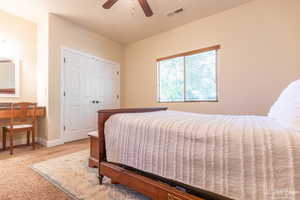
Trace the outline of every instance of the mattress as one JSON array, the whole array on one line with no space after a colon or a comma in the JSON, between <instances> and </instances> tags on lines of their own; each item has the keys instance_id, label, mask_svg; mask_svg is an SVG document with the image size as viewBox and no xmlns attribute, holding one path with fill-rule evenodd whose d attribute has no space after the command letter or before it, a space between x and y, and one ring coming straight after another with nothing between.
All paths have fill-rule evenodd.
<instances>
[{"instance_id":1,"label":"mattress","mask_svg":"<svg viewBox=\"0 0 300 200\"><path fill-rule=\"evenodd\" d=\"M173 180L198 188L236 199L259 200L293 200L300 199L300 133L270 118L262 116L205 115L173 111L160 111L156 112L119 114L111 116L105 124L105 134L107 157L108 162L119 163L166 178Z\"/></svg>"}]
</instances>

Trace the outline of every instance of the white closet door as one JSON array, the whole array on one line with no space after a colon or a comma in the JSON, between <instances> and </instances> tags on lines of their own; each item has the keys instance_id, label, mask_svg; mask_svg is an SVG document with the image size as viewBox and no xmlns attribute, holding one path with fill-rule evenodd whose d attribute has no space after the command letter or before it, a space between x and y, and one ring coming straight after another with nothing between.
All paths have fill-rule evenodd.
<instances>
[{"instance_id":1,"label":"white closet door","mask_svg":"<svg viewBox=\"0 0 300 200\"><path fill-rule=\"evenodd\" d=\"M103 103L104 89L104 79L103 66L102 62L97 59L95 59L93 60L94 64L92 65L92 69L93 73L90 74L93 86L93 102L92 100L93 106L93 110L94 112L92 116L93 120L93 126L95 130L97 129L98 121L98 115L97 111L103 109L104 109Z\"/></svg>"},{"instance_id":2,"label":"white closet door","mask_svg":"<svg viewBox=\"0 0 300 200\"><path fill-rule=\"evenodd\" d=\"M64 129L63 138L65 142L70 141L86 138L89 131L95 130L95 123L94 119L95 111L94 105L92 102L94 98L94 88L95 86L89 75L94 74L92 67L93 63L89 57L83 56L79 54L68 51L65 51L64 53L65 61L64 70L65 85L64 108Z\"/></svg>"},{"instance_id":3,"label":"white closet door","mask_svg":"<svg viewBox=\"0 0 300 200\"><path fill-rule=\"evenodd\" d=\"M104 62L105 69L104 70L105 74L104 79L104 97L103 101L104 107L108 109L119 108L120 106L120 70L118 65L112 63L106 62Z\"/></svg>"},{"instance_id":4,"label":"white closet door","mask_svg":"<svg viewBox=\"0 0 300 200\"><path fill-rule=\"evenodd\" d=\"M96 130L95 123L95 116L94 118L95 112L95 105L94 101L95 97L95 93L96 87L100 87L102 86L96 83L95 82L95 74L101 72L95 72L96 65L95 61L85 56L85 61L82 67L82 71L81 72L84 77L83 92L85 96L83 99L85 106L85 110L83 111L84 115L83 114L84 118L82 120L85 124L87 130Z\"/></svg>"},{"instance_id":5,"label":"white closet door","mask_svg":"<svg viewBox=\"0 0 300 200\"><path fill-rule=\"evenodd\" d=\"M97 110L104 109L119 108L120 106L119 90L120 84L120 70L118 65L68 50L64 50L64 56L65 60L64 65L64 89L65 93L63 106L64 110L64 124L63 138L65 142L86 138L89 131L97 130L98 115Z\"/></svg>"}]
</instances>

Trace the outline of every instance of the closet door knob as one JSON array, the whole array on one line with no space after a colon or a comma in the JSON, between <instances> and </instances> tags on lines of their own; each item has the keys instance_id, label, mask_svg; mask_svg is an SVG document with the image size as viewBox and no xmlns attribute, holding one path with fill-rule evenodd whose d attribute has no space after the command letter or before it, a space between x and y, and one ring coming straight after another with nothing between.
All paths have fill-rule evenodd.
<instances>
[{"instance_id":1,"label":"closet door knob","mask_svg":"<svg viewBox=\"0 0 300 200\"><path fill-rule=\"evenodd\" d=\"M92 103L95 104L95 100L93 100Z\"/></svg>"},{"instance_id":2,"label":"closet door knob","mask_svg":"<svg viewBox=\"0 0 300 200\"><path fill-rule=\"evenodd\" d=\"M99 104L99 101L96 101L97 104Z\"/></svg>"}]
</instances>

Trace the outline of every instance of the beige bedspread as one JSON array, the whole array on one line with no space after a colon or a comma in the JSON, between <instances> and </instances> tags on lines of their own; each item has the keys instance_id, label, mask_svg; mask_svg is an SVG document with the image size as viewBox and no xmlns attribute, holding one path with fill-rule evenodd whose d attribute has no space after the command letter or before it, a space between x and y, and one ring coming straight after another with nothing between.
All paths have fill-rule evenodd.
<instances>
[{"instance_id":1,"label":"beige bedspread","mask_svg":"<svg viewBox=\"0 0 300 200\"><path fill-rule=\"evenodd\" d=\"M105 136L108 161L120 163L167 178L233 198L249 200L289 200L300 199L300 133L284 126L268 117L258 116L205 115L171 111L160 111L158 112L113 115L105 124Z\"/></svg>"}]
</instances>

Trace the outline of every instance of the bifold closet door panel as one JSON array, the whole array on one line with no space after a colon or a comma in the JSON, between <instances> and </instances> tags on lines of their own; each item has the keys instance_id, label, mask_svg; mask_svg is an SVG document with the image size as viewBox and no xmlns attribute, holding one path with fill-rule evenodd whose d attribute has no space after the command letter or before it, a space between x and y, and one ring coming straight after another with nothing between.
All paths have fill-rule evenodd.
<instances>
[{"instance_id":1,"label":"bifold closet door panel","mask_svg":"<svg viewBox=\"0 0 300 200\"><path fill-rule=\"evenodd\" d=\"M64 66L64 100L63 104L64 112L64 130L63 137L65 141L71 141L84 138L86 137L88 132L95 129L94 123L92 123L94 110L92 102L93 97L93 93L91 85L90 75L92 71L91 67L92 63L89 57L70 51L65 51L64 54L65 61Z\"/></svg>"},{"instance_id":2,"label":"bifold closet door panel","mask_svg":"<svg viewBox=\"0 0 300 200\"><path fill-rule=\"evenodd\" d=\"M106 63L105 66L105 76L104 80L105 80L104 86L105 84L104 91L104 99L103 104L104 102L104 107L108 109L117 108L121 107L120 106L120 70L118 65L111 63Z\"/></svg>"}]
</instances>

